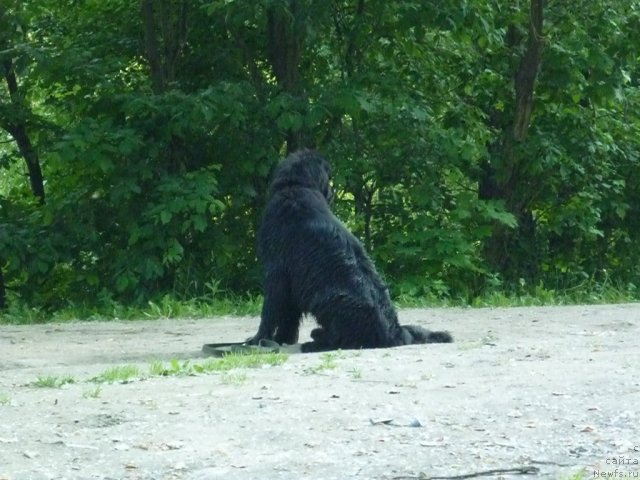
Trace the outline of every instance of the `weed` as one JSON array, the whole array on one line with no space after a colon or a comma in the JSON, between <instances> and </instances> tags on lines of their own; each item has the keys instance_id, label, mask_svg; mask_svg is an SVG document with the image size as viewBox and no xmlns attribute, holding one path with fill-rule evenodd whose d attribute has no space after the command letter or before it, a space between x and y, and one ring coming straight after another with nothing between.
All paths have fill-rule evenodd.
<instances>
[{"instance_id":1,"label":"weed","mask_svg":"<svg viewBox=\"0 0 640 480\"><path fill-rule=\"evenodd\" d=\"M72 304L53 312L28 306L16 301L11 302L9 308L0 313L0 324L27 324L46 323L52 321L63 322L76 320L80 318L87 320L111 320L177 318L207 318L223 315L257 315L260 311L262 299L259 295L230 295L210 296L187 300L182 300L166 295L153 301L149 301L146 306L127 306L114 302L109 302L98 305L93 304L81 305Z\"/></svg>"},{"instance_id":2,"label":"weed","mask_svg":"<svg viewBox=\"0 0 640 480\"><path fill-rule=\"evenodd\" d=\"M260 368L264 366L274 366L282 364L287 360L288 356L283 353L256 353L247 354L241 353L227 355L221 358L208 359L202 362L193 362L189 360L183 360L173 359L166 363L161 361L154 361L149 365L148 375L144 375L138 367L134 365L115 366L88 380L97 384L106 383L126 383L135 379L163 376L179 376L203 374L218 372L228 372L235 369L250 368ZM31 386L42 388L58 388L69 383L76 383L73 377L39 376L36 381L32 382ZM98 384L96 387L85 391L82 397L89 398L98 398L101 393L101 388ZM240 384L246 380L246 375L238 374L228 376L225 383ZM9 400L3 401L4 397L0 395L0 404L8 404Z\"/></svg>"},{"instance_id":3,"label":"weed","mask_svg":"<svg viewBox=\"0 0 640 480\"><path fill-rule=\"evenodd\" d=\"M317 374L323 372L327 370L332 370L338 367L337 361L339 358L343 358L343 354L340 350L333 352L326 352L321 355L319 364L311 367L306 370L308 373Z\"/></svg>"},{"instance_id":4,"label":"weed","mask_svg":"<svg viewBox=\"0 0 640 480\"><path fill-rule=\"evenodd\" d=\"M587 477L587 473L585 469L581 469L573 474L566 477L563 477L564 480L583 480Z\"/></svg>"},{"instance_id":5,"label":"weed","mask_svg":"<svg viewBox=\"0 0 640 480\"><path fill-rule=\"evenodd\" d=\"M141 378L141 373L139 368L134 365L124 365L110 368L91 380L97 383L122 383L130 381L135 378Z\"/></svg>"},{"instance_id":6,"label":"weed","mask_svg":"<svg viewBox=\"0 0 640 480\"><path fill-rule=\"evenodd\" d=\"M238 386L243 384L247 382L247 377L246 373L242 372L237 372L233 373L231 372L227 372L222 375L221 380L223 384Z\"/></svg>"},{"instance_id":7,"label":"weed","mask_svg":"<svg viewBox=\"0 0 640 480\"><path fill-rule=\"evenodd\" d=\"M154 377L159 376L163 376L167 375L167 370L165 367L164 363L161 361L155 361L150 364L149 369L149 376Z\"/></svg>"},{"instance_id":8,"label":"weed","mask_svg":"<svg viewBox=\"0 0 640 480\"><path fill-rule=\"evenodd\" d=\"M212 369L211 371L226 371L238 368L259 368L265 366L274 366L282 364L287 360L288 356L284 353L272 352L267 353L242 353L226 355L218 360L217 362L211 365Z\"/></svg>"},{"instance_id":9,"label":"weed","mask_svg":"<svg viewBox=\"0 0 640 480\"><path fill-rule=\"evenodd\" d=\"M242 297L231 295L223 296L219 295L215 287L212 287L212 294L207 296L192 300L186 301L175 299L169 295L165 295L157 301L152 301L148 302L148 306L141 312L144 317L151 318L184 318L205 317L234 314L239 315L252 315L256 314L260 311L262 300L260 296L248 296Z\"/></svg>"},{"instance_id":10,"label":"weed","mask_svg":"<svg viewBox=\"0 0 640 480\"><path fill-rule=\"evenodd\" d=\"M80 318L89 320L178 318L208 318L220 315L255 315L259 313L262 302L262 296L248 294L239 296L219 290L218 285L212 284L207 295L184 301L168 294L148 302L145 306L126 306L116 302L106 301L97 305L93 304L79 305L71 304L54 312L31 307L14 299L0 315L0 324L22 324L45 323L51 321L71 321ZM530 286L522 284L510 290L502 288L499 282L493 290L488 290L478 296L470 293L461 292L458 297L448 296L445 289L434 294L426 294L419 296L414 292L400 293L394 302L401 308L423 308L456 306L495 307L611 303L633 302L640 298L640 290L634 285L615 285L607 278L599 283L591 277L583 283L573 287L552 289L541 285Z\"/></svg>"},{"instance_id":11,"label":"weed","mask_svg":"<svg viewBox=\"0 0 640 480\"><path fill-rule=\"evenodd\" d=\"M259 368L265 366L272 366L279 365L285 362L288 357L286 354L273 352L267 353L257 353L234 353L226 355L221 358L213 358L200 362L180 361L176 359L172 359L168 364L158 361L154 362L150 365L149 372L150 376L173 376L203 374L215 372L226 372L234 369L251 368Z\"/></svg>"},{"instance_id":12,"label":"weed","mask_svg":"<svg viewBox=\"0 0 640 480\"><path fill-rule=\"evenodd\" d=\"M102 388L99 384L94 387L84 391L83 394L83 398L99 398L101 394L102 390Z\"/></svg>"},{"instance_id":13,"label":"weed","mask_svg":"<svg viewBox=\"0 0 640 480\"><path fill-rule=\"evenodd\" d=\"M30 385L34 387L41 388L61 388L63 385L75 383L74 377L68 376L58 377L60 376L47 375L49 376L38 376L36 381L32 382Z\"/></svg>"},{"instance_id":14,"label":"weed","mask_svg":"<svg viewBox=\"0 0 640 480\"><path fill-rule=\"evenodd\" d=\"M11 400L9 396L8 395L4 393L0 393L0 406L7 406L11 404Z\"/></svg>"},{"instance_id":15,"label":"weed","mask_svg":"<svg viewBox=\"0 0 640 480\"><path fill-rule=\"evenodd\" d=\"M163 369L161 372L161 376L182 376L193 375L197 369L196 364L192 364L190 360L181 361L177 359L171 359L166 366L163 363Z\"/></svg>"}]
</instances>

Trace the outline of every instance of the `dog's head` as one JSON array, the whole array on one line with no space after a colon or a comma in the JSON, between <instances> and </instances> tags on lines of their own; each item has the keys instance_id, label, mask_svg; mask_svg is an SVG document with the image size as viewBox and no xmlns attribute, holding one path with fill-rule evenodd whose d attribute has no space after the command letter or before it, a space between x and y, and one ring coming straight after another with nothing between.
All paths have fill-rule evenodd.
<instances>
[{"instance_id":1,"label":"dog's head","mask_svg":"<svg viewBox=\"0 0 640 480\"><path fill-rule=\"evenodd\" d=\"M298 187L307 188L319 191L325 198L329 204L332 202L334 194L330 184L331 172L331 167L325 158L317 152L312 150L305 149L296 151L285 158L275 169L270 189L272 194L279 190L287 188Z\"/></svg>"}]
</instances>

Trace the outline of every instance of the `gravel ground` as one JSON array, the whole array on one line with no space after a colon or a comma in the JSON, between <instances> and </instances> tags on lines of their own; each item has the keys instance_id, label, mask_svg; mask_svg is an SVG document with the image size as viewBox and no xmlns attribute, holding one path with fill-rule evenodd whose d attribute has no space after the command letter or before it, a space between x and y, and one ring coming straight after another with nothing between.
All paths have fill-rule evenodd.
<instances>
[{"instance_id":1,"label":"gravel ground","mask_svg":"<svg viewBox=\"0 0 640 480\"><path fill-rule=\"evenodd\" d=\"M401 347L395 349L290 355L281 365L211 374L153 377L121 383L94 383L89 380L115 366L134 365L146 373L154 360L190 359L191 364L205 362L199 353L202 343L242 340L254 332L259 319L230 317L208 319L112 322L82 322L28 326L0 326L0 480L43 479L409 479L446 478L495 470L493 478L569 478L582 470L582 478L640 478L640 304L622 305L491 309L432 309L400 311L401 321L450 331L456 339L454 344ZM46 377L75 379L59 388L37 388L33 383ZM305 336L313 323L306 321Z\"/></svg>"}]
</instances>

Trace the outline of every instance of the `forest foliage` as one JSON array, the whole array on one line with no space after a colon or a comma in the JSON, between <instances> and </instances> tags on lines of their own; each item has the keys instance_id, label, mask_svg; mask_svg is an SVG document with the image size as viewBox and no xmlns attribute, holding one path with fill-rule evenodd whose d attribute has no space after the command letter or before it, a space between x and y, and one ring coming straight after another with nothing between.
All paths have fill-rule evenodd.
<instances>
[{"instance_id":1,"label":"forest foliage","mask_svg":"<svg viewBox=\"0 0 640 480\"><path fill-rule=\"evenodd\" d=\"M540 287L560 291L592 284L614 284L636 296L640 278L640 0L512 1L254 0L0 0L0 307L14 303L52 310L72 304L142 303L167 295L179 298L260 291L260 267L255 256L255 234L272 168L284 154L304 146L320 149L335 167L336 213L363 241L396 295L472 298L490 291L515 291Z\"/></svg>"}]
</instances>

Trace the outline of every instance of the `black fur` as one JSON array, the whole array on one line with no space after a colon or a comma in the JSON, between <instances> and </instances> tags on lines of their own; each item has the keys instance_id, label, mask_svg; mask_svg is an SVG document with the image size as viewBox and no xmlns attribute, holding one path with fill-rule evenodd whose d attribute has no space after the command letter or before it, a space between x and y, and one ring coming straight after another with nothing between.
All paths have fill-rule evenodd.
<instances>
[{"instance_id":1,"label":"black fur","mask_svg":"<svg viewBox=\"0 0 640 480\"><path fill-rule=\"evenodd\" d=\"M302 150L288 156L276 169L271 185L270 195L258 234L259 254L265 269L264 301L259 329L251 341L257 344L262 338L288 344L297 343L302 314L311 313L319 325L311 334L313 341L302 344L302 352L338 349L378 348L420 343L443 343L453 341L448 332L432 332L417 326L400 326L386 286L381 279L359 240L345 228L329 208L334 193L330 186L330 166L324 158L314 151Z\"/></svg>"}]
</instances>

